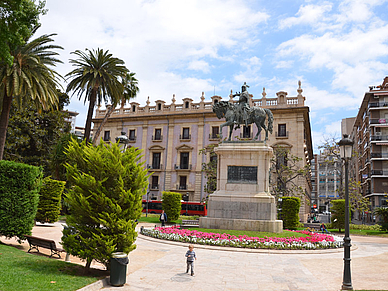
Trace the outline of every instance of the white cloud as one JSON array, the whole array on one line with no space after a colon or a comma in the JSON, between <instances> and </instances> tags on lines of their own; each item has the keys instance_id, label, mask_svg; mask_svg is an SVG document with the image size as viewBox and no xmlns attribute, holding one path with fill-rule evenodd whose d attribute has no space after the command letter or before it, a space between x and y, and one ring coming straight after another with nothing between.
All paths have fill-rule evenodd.
<instances>
[{"instance_id":1,"label":"white cloud","mask_svg":"<svg viewBox=\"0 0 388 291\"><path fill-rule=\"evenodd\" d=\"M210 68L209 63L202 60L194 60L196 61L191 61L188 66L188 69L193 70L201 71L205 73L209 73L210 72Z\"/></svg>"},{"instance_id":2,"label":"white cloud","mask_svg":"<svg viewBox=\"0 0 388 291\"><path fill-rule=\"evenodd\" d=\"M283 19L279 22L279 29L289 28L296 25L304 25L308 24L310 25L314 25L322 21L325 13L331 11L332 7L332 4L328 2L323 2L322 4L318 5L311 4L307 5L302 5L299 10L296 14L296 17L291 17Z\"/></svg>"}]
</instances>

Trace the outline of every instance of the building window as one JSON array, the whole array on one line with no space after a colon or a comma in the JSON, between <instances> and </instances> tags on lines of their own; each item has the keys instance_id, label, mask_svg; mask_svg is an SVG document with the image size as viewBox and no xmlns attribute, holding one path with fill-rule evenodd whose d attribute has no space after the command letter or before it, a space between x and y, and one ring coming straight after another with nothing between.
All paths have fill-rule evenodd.
<instances>
[{"instance_id":1,"label":"building window","mask_svg":"<svg viewBox=\"0 0 388 291\"><path fill-rule=\"evenodd\" d=\"M187 190L187 176L178 176L180 177L179 180L179 190Z\"/></svg>"},{"instance_id":2,"label":"building window","mask_svg":"<svg viewBox=\"0 0 388 291\"><path fill-rule=\"evenodd\" d=\"M151 190L158 190L159 188L159 176L152 176L151 179Z\"/></svg>"},{"instance_id":3,"label":"building window","mask_svg":"<svg viewBox=\"0 0 388 291\"><path fill-rule=\"evenodd\" d=\"M160 140L162 139L161 130L162 129L159 128L155 129L154 141L155 140Z\"/></svg>"},{"instance_id":4,"label":"building window","mask_svg":"<svg viewBox=\"0 0 388 291\"><path fill-rule=\"evenodd\" d=\"M214 139L219 137L219 127L217 126L213 126L212 129L211 138L212 138Z\"/></svg>"},{"instance_id":5,"label":"building window","mask_svg":"<svg viewBox=\"0 0 388 291\"><path fill-rule=\"evenodd\" d=\"M185 103L185 108L188 109L189 107L189 102L187 100Z\"/></svg>"},{"instance_id":6,"label":"building window","mask_svg":"<svg viewBox=\"0 0 388 291\"><path fill-rule=\"evenodd\" d=\"M157 106L157 110L161 110L161 103L158 103Z\"/></svg>"},{"instance_id":7,"label":"building window","mask_svg":"<svg viewBox=\"0 0 388 291\"><path fill-rule=\"evenodd\" d=\"M214 102L214 104L217 104L218 103L218 99L215 99Z\"/></svg>"},{"instance_id":8,"label":"building window","mask_svg":"<svg viewBox=\"0 0 388 291\"><path fill-rule=\"evenodd\" d=\"M134 104L132 107L132 111L135 112L136 110L136 106Z\"/></svg>"},{"instance_id":9,"label":"building window","mask_svg":"<svg viewBox=\"0 0 388 291\"><path fill-rule=\"evenodd\" d=\"M276 152L276 169L281 169L282 166L287 166L287 151L283 150L280 150Z\"/></svg>"},{"instance_id":10,"label":"building window","mask_svg":"<svg viewBox=\"0 0 388 291\"><path fill-rule=\"evenodd\" d=\"M287 124L278 124L278 137L285 137L287 136L286 125Z\"/></svg>"},{"instance_id":11,"label":"building window","mask_svg":"<svg viewBox=\"0 0 388 291\"><path fill-rule=\"evenodd\" d=\"M189 169L189 152L181 152L180 155L180 169Z\"/></svg>"},{"instance_id":12,"label":"building window","mask_svg":"<svg viewBox=\"0 0 388 291\"><path fill-rule=\"evenodd\" d=\"M190 128L183 128L182 135L181 134L181 139L190 139Z\"/></svg>"},{"instance_id":13,"label":"building window","mask_svg":"<svg viewBox=\"0 0 388 291\"><path fill-rule=\"evenodd\" d=\"M129 130L129 138L128 136L129 140L134 141L136 140L136 137L135 132L136 134L135 130Z\"/></svg>"},{"instance_id":14,"label":"building window","mask_svg":"<svg viewBox=\"0 0 388 291\"><path fill-rule=\"evenodd\" d=\"M159 152L155 152L154 154L153 152L152 159L152 169L160 169L161 167L161 153Z\"/></svg>"},{"instance_id":15,"label":"building window","mask_svg":"<svg viewBox=\"0 0 388 291\"><path fill-rule=\"evenodd\" d=\"M243 126L243 138L250 138L251 136L251 126L249 125L247 126Z\"/></svg>"},{"instance_id":16,"label":"building window","mask_svg":"<svg viewBox=\"0 0 388 291\"><path fill-rule=\"evenodd\" d=\"M110 131L104 131L104 136L103 140L106 141L110 141Z\"/></svg>"}]
</instances>

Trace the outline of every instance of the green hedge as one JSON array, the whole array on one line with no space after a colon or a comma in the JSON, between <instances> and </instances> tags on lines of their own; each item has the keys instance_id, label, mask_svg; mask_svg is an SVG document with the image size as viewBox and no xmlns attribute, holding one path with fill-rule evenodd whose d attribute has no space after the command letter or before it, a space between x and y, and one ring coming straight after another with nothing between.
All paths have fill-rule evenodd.
<instances>
[{"instance_id":1,"label":"green hedge","mask_svg":"<svg viewBox=\"0 0 388 291\"><path fill-rule=\"evenodd\" d=\"M54 180L47 176L43 181L42 186L39 193L40 197L39 200L38 209L35 220L39 222L46 223L52 223L58 221L60 213L61 207L61 197L65 187L66 182L62 181Z\"/></svg>"},{"instance_id":2,"label":"green hedge","mask_svg":"<svg viewBox=\"0 0 388 291\"><path fill-rule=\"evenodd\" d=\"M300 198L296 197L282 197L282 212L283 228L286 229L295 229L298 227L299 223L299 216L300 202Z\"/></svg>"},{"instance_id":3,"label":"green hedge","mask_svg":"<svg viewBox=\"0 0 388 291\"><path fill-rule=\"evenodd\" d=\"M6 161L0 160L0 234L9 238L16 237L23 239L25 234L30 235L32 230L39 200L39 189L42 177L42 169L38 167L10 161Z\"/></svg>"},{"instance_id":4,"label":"green hedge","mask_svg":"<svg viewBox=\"0 0 388 291\"><path fill-rule=\"evenodd\" d=\"M170 222L178 219L181 211L181 202L182 196L180 193L170 192L163 192L162 200L162 207L165 212L167 215L167 221Z\"/></svg>"},{"instance_id":5,"label":"green hedge","mask_svg":"<svg viewBox=\"0 0 388 291\"><path fill-rule=\"evenodd\" d=\"M331 208L331 214L332 212L331 218L332 228L338 228L340 233L342 231L340 230L345 228L345 200L343 199L339 199L335 200L332 200L331 202L333 206ZM350 217L350 206L349 208L349 219Z\"/></svg>"}]
</instances>

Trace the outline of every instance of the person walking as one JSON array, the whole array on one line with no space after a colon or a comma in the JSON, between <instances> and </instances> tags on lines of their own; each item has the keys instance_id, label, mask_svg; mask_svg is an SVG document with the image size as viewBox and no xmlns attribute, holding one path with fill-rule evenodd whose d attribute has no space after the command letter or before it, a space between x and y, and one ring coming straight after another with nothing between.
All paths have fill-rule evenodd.
<instances>
[{"instance_id":1,"label":"person walking","mask_svg":"<svg viewBox=\"0 0 388 291\"><path fill-rule=\"evenodd\" d=\"M329 233L324 223L322 223L320 227L320 230L323 232L321 233L327 232L325 233Z\"/></svg>"},{"instance_id":2,"label":"person walking","mask_svg":"<svg viewBox=\"0 0 388 291\"><path fill-rule=\"evenodd\" d=\"M164 211L163 209L159 219L162 224L162 228L163 227L165 226L165 222L167 222L167 215Z\"/></svg>"},{"instance_id":3,"label":"person walking","mask_svg":"<svg viewBox=\"0 0 388 291\"><path fill-rule=\"evenodd\" d=\"M187 268L186 273L188 273L191 266L191 276L194 276L194 260L197 260L196 255L194 251L194 247L191 243L189 246L189 250L186 252L185 256L187 259Z\"/></svg>"}]
</instances>

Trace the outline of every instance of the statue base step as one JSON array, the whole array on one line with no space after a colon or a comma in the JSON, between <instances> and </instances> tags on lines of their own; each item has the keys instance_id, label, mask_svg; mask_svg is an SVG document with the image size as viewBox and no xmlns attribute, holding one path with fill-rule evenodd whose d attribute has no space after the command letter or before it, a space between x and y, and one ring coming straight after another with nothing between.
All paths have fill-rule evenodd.
<instances>
[{"instance_id":1,"label":"statue base step","mask_svg":"<svg viewBox=\"0 0 388 291\"><path fill-rule=\"evenodd\" d=\"M264 232L281 233L283 230L283 221L279 220L256 220L246 219L218 218L204 217L200 217L199 224L199 228L217 229L234 230L238 230L257 231Z\"/></svg>"}]
</instances>

